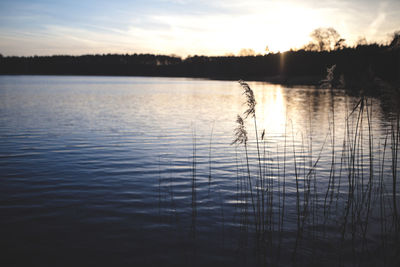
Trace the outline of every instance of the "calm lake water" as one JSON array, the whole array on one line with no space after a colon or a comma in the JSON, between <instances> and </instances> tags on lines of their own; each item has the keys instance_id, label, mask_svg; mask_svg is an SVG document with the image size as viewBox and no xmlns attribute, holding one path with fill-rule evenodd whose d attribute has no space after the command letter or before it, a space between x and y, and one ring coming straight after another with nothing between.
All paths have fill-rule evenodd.
<instances>
[{"instance_id":1,"label":"calm lake water","mask_svg":"<svg viewBox=\"0 0 400 267\"><path fill-rule=\"evenodd\" d=\"M343 91L281 86L258 82L249 83L255 94L259 147L258 151L252 116L247 117L249 169L244 144L233 145L236 116L246 110L244 91L237 82L176 78L41 76L0 76L0 224L1 266L143 266L147 265L170 266L206 265L249 266L272 264L276 266L347 265L395 266L399 263L398 230L399 184L393 177L400 175L396 155L396 127L393 114L383 112L379 101L370 99L361 103L360 98L347 96Z\"/></svg>"}]
</instances>

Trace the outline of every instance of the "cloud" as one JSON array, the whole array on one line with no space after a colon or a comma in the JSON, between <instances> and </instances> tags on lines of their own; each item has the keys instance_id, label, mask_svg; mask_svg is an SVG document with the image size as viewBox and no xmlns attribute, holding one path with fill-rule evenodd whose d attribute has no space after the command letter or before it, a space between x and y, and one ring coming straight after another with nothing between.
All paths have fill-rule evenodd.
<instances>
[{"instance_id":1,"label":"cloud","mask_svg":"<svg viewBox=\"0 0 400 267\"><path fill-rule=\"evenodd\" d=\"M382 38L383 34L400 27L400 20L392 10L400 6L397 2L390 1L385 4L380 4L373 1L326 1L322 0L286 1L266 1L258 0L248 1L236 0L226 1L218 0L210 1L176 0L172 2L164 0L150 0L146 2L140 0L133 2L121 1L111 4L102 0L93 8L88 4L82 3L78 6L65 2L61 5L53 4L47 7L44 3L17 9L7 16L7 12L0 10L0 52L4 54L29 55L38 54L118 53L174 53L184 56L190 54L222 55L228 52L238 53L242 48L251 48L258 52L263 52L267 44L272 51L286 50L292 47L297 48L309 41L309 35L312 30L319 27L334 27L347 41L356 40L358 36L363 35L370 40Z\"/></svg>"},{"instance_id":2,"label":"cloud","mask_svg":"<svg viewBox=\"0 0 400 267\"><path fill-rule=\"evenodd\" d=\"M372 22L369 26L368 29L368 35L372 37L375 37L379 29L385 20L386 16L386 13L382 11L381 10L378 14L378 15Z\"/></svg>"}]
</instances>

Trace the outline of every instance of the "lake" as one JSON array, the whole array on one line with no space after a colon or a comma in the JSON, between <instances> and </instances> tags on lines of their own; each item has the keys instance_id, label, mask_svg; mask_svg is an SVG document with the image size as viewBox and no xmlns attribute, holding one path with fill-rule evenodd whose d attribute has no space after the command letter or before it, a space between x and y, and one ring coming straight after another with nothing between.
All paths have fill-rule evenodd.
<instances>
[{"instance_id":1,"label":"lake","mask_svg":"<svg viewBox=\"0 0 400 267\"><path fill-rule=\"evenodd\" d=\"M234 145L237 114L242 116L247 107L243 89L238 82L180 78L60 76L0 76L0 204L1 266L146 266L203 266L207 264L233 266L319 266L396 266L399 262L399 177L398 159L399 127L396 115L387 111L379 100L345 95L343 90L326 90L302 87L288 87L259 82L248 82L256 99L255 118L250 114L243 124L249 141ZM256 119L257 137L254 125Z\"/></svg>"}]
</instances>

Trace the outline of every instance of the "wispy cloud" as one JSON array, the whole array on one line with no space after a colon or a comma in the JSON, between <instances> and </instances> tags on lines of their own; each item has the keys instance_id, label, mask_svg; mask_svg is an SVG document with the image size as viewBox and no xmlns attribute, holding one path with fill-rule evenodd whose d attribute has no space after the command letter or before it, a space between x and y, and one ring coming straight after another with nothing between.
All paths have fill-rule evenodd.
<instances>
[{"instance_id":1,"label":"wispy cloud","mask_svg":"<svg viewBox=\"0 0 400 267\"><path fill-rule=\"evenodd\" d=\"M256 0L249 1L235 0L226 1L220 0L209 1L203 0L180 0L168 1L164 0L130 1L118 0L114 2L102 1L90 2L61 1L50 5L42 0L39 0L32 4L25 0L25 5L18 5L18 1L14 2L5 0L0 11L0 53L20 55L47 54L114 53L173 53L181 55L196 54L221 55L230 52L236 53L242 48L251 48L261 53L267 46L273 51L297 48L309 41L309 32L318 27L335 27L341 35L347 39L349 43L361 35L370 40L381 40L386 33L400 27L400 20L393 11L400 6L399 1L389 0L384 4L369 0L339 1L322 0L286 1L272 1Z\"/></svg>"},{"instance_id":2,"label":"wispy cloud","mask_svg":"<svg viewBox=\"0 0 400 267\"><path fill-rule=\"evenodd\" d=\"M381 10L378 14L378 15L372 22L369 26L368 29L369 36L373 37L371 38L375 37L375 36L382 24L385 20L386 16L386 13L382 11Z\"/></svg>"}]
</instances>

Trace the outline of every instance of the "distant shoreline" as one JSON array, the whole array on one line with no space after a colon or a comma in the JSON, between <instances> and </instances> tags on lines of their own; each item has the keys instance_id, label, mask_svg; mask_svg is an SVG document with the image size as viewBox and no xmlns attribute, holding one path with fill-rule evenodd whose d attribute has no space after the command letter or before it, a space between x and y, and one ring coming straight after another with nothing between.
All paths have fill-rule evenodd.
<instances>
[{"instance_id":1,"label":"distant shoreline","mask_svg":"<svg viewBox=\"0 0 400 267\"><path fill-rule=\"evenodd\" d=\"M114 54L71 56L65 55L51 56L18 57L0 56L0 74L11 75L68 75L91 76L119 76L132 77L136 76L153 77L173 77L196 78L219 80L233 80L260 81L291 86L301 85L308 86L318 86L326 76L328 67L336 66L331 84L335 87L345 80L346 90L357 91L363 90L373 94L380 94L380 89L375 86L376 81L383 81L387 84L400 84L400 48L380 45L372 44L358 46L354 48L344 48L331 51L312 51L302 50L254 56L219 56L215 57L201 56L194 56L183 59L176 56L145 54Z\"/></svg>"}]
</instances>

